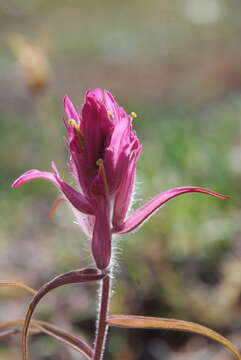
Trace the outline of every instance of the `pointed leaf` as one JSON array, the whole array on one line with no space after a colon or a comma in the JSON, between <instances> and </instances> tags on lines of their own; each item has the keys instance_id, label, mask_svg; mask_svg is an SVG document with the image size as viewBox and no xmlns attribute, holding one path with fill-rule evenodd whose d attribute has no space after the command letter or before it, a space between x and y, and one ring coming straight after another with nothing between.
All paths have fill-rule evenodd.
<instances>
[{"instance_id":1,"label":"pointed leaf","mask_svg":"<svg viewBox=\"0 0 241 360\"><path fill-rule=\"evenodd\" d=\"M12 188L16 188L24 184L29 181L34 180L32 179L37 179L41 178L51 182L55 185L57 186L57 182L55 177L53 173L41 171L34 169L30 169L32 170L29 170L24 173L13 182L12 187Z\"/></svg>"},{"instance_id":2,"label":"pointed leaf","mask_svg":"<svg viewBox=\"0 0 241 360\"><path fill-rule=\"evenodd\" d=\"M75 283L88 282L100 280L104 278L106 274L104 271L99 271L96 269L82 269L78 270L71 271L56 277L41 287L37 293L33 298L30 304L26 315L23 329L22 340L22 344L23 360L28 360L27 344L27 340L28 330L30 323L32 315L37 305L44 295L45 295L52 290L58 287L68 284Z\"/></svg>"},{"instance_id":3,"label":"pointed leaf","mask_svg":"<svg viewBox=\"0 0 241 360\"><path fill-rule=\"evenodd\" d=\"M79 338L47 322L35 320L32 320L30 324L31 331L30 332L31 335L36 334L42 332L56 339L61 342L66 344L85 355L90 360L93 354L93 350L86 342ZM0 328L4 328L13 327L12 329L7 329L0 332L0 338L21 332L24 324L24 320L15 320L13 321L4 322L0 323Z\"/></svg>"},{"instance_id":4,"label":"pointed leaf","mask_svg":"<svg viewBox=\"0 0 241 360\"><path fill-rule=\"evenodd\" d=\"M58 181L58 185L57 186L63 193L72 205L78 210L83 213L93 215L94 213L94 209L93 205L85 196L68 184L59 178L56 180Z\"/></svg>"},{"instance_id":5,"label":"pointed leaf","mask_svg":"<svg viewBox=\"0 0 241 360\"><path fill-rule=\"evenodd\" d=\"M0 282L0 287L17 287L25 290L33 294L36 294L37 292L37 291L26 285L22 283L18 282Z\"/></svg>"},{"instance_id":6,"label":"pointed leaf","mask_svg":"<svg viewBox=\"0 0 241 360\"><path fill-rule=\"evenodd\" d=\"M1 331L0 334L0 339L2 339L9 336L13 335L18 334L22 331L21 330L19 327L14 327L14 328ZM30 329L30 334L33 335L41 333L41 330L35 329L31 330Z\"/></svg>"},{"instance_id":7,"label":"pointed leaf","mask_svg":"<svg viewBox=\"0 0 241 360\"><path fill-rule=\"evenodd\" d=\"M7 329L0 332L0 338L14 334L20 333L22 331L21 329L23 325L24 321L22 320L9 320L11 321L1 322L0 323L0 329L9 328L11 329ZM30 327L30 334L37 334L41 332L41 330L37 329L35 325L31 322Z\"/></svg>"},{"instance_id":8,"label":"pointed leaf","mask_svg":"<svg viewBox=\"0 0 241 360\"><path fill-rule=\"evenodd\" d=\"M17 334L18 332L19 334L19 329L17 328L11 328L13 329L8 329L0 332L0 339L2 339L2 338Z\"/></svg>"},{"instance_id":9,"label":"pointed leaf","mask_svg":"<svg viewBox=\"0 0 241 360\"><path fill-rule=\"evenodd\" d=\"M47 334L62 342L70 346L76 350L79 351L85 355L90 359L92 358L93 354L93 349L83 340L53 325L46 322L41 321L37 321L37 322L36 326L42 331Z\"/></svg>"},{"instance_id":10,"label":"pointed leaf","mask_svg":"<svg viewBox=\"0 0 241 360\"><path fill-rule=\"evenodd\" d=\"M143 223L147 218L151 216L153 212L154 212L165 203L173 198L186 193L197 192L206 194L223 199L228 199L230 196L225 196L204 188L191 186L187 187L182 187L170 189L166 191L159 194L141 207L128 217L127 220L112 230L116 233L122 234L123 233L127 233L133 230Z\"/></svg>"},{"instance_id":11,"label":"pointed leaf","mask_svg":"<svg viewBox=\"0 0 241 360\"><path fill-rule=\"evenodd\" d=\"M0 329L5 328L12 327L16 326L14 327L19 327L20 325L20 328L23 324L23 320L9 320L11 321L0 322ZM31 326L32 328L32 324L31 322Z\"/></svg>"},{"instance_id":12,"label":"pointed leaf","mask_svg":"<svg viewBox=\"0 0 241 360\"><path fill-rule=\"evenodd\" d=\"M130 315L115 315L109 317L107 321L108 325L127 328L134 328L145 329L143 328L156 329L181 330L198 334L203 335L216 341L222 344L227 348L235 355L238 360L241 360L241 356L239 352L233 344L227 339L221 335L214 331L204 326L200 325L196 323L173 319L164 318L150 317Z\"/></svg>"},{"instance_id":13,"label":"pointed leaf","mask_svg":"<svg viewBox=\"0 0 241 360\"><path fill-rule=\"evenodd\" d=\"M94 210L93 206L87 198L82 194L69 185L61 179L57 171L56 167L54 163L52 163L53 168L55 173L41 171L34 169L28 171L23 174L17 179L16 179L12 185L12 188L16 188L24 184L29 181L41 178L51 182L62 192L72 205L78 209L81 212L89 214L93 214Z\"/></svg>"}]
</instances>

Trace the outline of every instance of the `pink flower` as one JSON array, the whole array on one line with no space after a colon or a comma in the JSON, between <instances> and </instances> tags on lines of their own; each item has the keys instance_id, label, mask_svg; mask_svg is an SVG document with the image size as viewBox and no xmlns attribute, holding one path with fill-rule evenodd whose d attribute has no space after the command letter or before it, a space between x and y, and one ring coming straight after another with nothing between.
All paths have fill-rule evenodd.
<instances>
[{"instance_id":1,"label":"pink flower","mask_svg":"<svg viewBox=\"0 0 241 360\"><path fill-rule=\"evenodd\" d=\"M53 172L45 172L37 170L28 171L18 178L13 184L14 188L36 178L43 178L53 183L60 191L71 206L79 223L83 230L92 240L92 253L97 266L100 270L108 267L111 259L111 241L112 233L128 233L143 223L153 212L170 199L179 195L190 192L200 192L224 199L229 198L207 189L196 187L186 187L171 189L158 195L131 215L127 217L133 193L137 162L142 149L135 132L132 128L132 116L127 114L116 102L112 95L106 90L96 89L86 93L85 100L80 113L76 110L68 97L64 97L64 105L68 120L65 124L68 134L68 138L65 142L70 155L69 169L77 184L77 190L62 180L54 163L52 163Z\"/></svg>"}]
</instances>

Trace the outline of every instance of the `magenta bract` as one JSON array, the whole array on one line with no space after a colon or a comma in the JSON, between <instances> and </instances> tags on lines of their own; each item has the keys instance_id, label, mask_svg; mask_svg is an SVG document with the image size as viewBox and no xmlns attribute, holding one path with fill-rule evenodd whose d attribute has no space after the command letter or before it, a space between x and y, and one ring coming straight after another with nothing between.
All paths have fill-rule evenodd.
<instances>
[{"instance_id":1,"label":"magenta bract","mask_svg":"<svg viewBox=\"0 0 241 360\"><path fill-rule=\"evenodd\" d=\"M156 210L163 204L176 196L190 192L199 192L222 198L228 198L210 190L197 187L187 187L172 189L158 195L127 218L135 183L136 166L142 148L136 135L132 128L132 116L127 114L117 103L111 94L107 90L96 89L86 93L85 100L80 112L76 110L68 97L64 97L64 105L67 116L65 123L68 135L65 141L70 157L68 166L77 186L77 190L62 180L54 163L52 163L53 172L44 172L37 170L31 170L26 172L15 181L12 186L16 187L36 178L43 178L51 182L56 186L71 205L80 226L92 241L92 254L98 268L103 269L109 266L111 258L111 233L126 233L132 231L141 224Z\"/></svg>"}]
</instances>

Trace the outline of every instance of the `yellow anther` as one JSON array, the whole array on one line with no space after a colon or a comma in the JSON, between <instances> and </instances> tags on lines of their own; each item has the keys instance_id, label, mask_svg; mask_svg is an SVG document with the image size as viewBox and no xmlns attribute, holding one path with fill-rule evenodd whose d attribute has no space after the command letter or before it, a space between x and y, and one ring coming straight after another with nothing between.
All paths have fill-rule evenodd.
<instances>
[{"instance_id":1,"label":"yellow anther","mask_svg":"<svg viewBox=\"0 0 241 360\"><path fill-rule=\"evenodd\" d=\"M103 166L103 159L99 158L96 162L96 165L100 167Z\"/></svg>"},{"instance_id":2,"label":"yellow anther","mask_svg":"<svg viewBox=\"0 0 241 360\"><path fill-rule=\"evenodd\" d=\"M135 112L131 112L131 114L130 114L132 118L137 118L137 114Z\"/></svg>"},{"instance_id":3,"label":"yellow anther","mask_svg":"<svg viewBox=\"0 0 241 360\"><path fill-rule=\"evenodd\" d=\"M113 120L113 112L111 110L107 110L107 113L110 119Z\"/></svg>"},{"instance_id":4,"label":"yellow anther","mask_svg":"<svg viewBox=\"0 0 241 360\"><path fill-rule=\"evenodd\" d=\"M81 138L83 137L83 135L80 129L80 128L77 123L74 119L69 119L69 123L76 131Z\"/></svg>"},{"instance_id":5,"label":"yellow anther","mask_svg":"<svg viewBox=\"0 0 241 360\"><path fill-rule=\"evenodd\" d=\"M102 174L105 187L106 192L108 193L109 191L107 179L105 170L104 163L102 158L99 158L96 162L96 164L99 168L99 173L101 173Z\"/></svg>"},{"instance_id":6,"label":"yellow anther","mask_svg":"<svg viewBox=\"0 0 241 360\"><path fill-rule=\"evenodd\" d=\"M80 131L80 130L75 120L73 119L69 119L69 124L75 128L77 130L75 131Z\"/></svg>"}]
</instances>

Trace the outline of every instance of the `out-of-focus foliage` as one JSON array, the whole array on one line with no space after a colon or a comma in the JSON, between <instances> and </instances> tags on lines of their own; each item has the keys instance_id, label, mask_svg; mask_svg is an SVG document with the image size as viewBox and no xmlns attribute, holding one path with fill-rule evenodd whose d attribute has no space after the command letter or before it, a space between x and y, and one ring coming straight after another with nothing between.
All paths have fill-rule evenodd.
<instances>
[{"instance_id":1,"label":"out-of-focus foliage","mask_svg":"<svg viewBox=\"0 0 241 360\"><path fill-rule=\"evenodd\" d=\"M118 262L112 306L113 313L165 316L200 322L222 332L237 344L241 346L240 312L241 284L240 205L241 183L241 3L236 0L166 0L96 1L0 0L0 27L1 31L0 56L0 157L1 179L0 204L0 257L1 281L20 281L37 288L55 274L92 264L88 249L89 245L73 223L72 214L64 203L53 220L47 220L49 210L56 197L56 190L40 180L14 191L10 189L11 182L24 171L34 167L47 171L53 158L67 179L68 173L64 166L66 154L63 144L64 135L62 98L66 93L74 99L76 105L81 103L86 88L102 87L110 89L124 107L139 114L134 124L144 146L139 165L135 206L160 191L174 186L193 185L203 186L233 196L228 202L199 195L189 195L171 202L157 213L140 231L119 240L116 255ZM106 359L199 359L228 359L229 355L203 339L181 334L111 329ZM96 285L82 287L75 285L60 289L46 298L38 311L38 318L49 321L70 330L85 334L90 341L94 328ZM31 340L32 357L36 359L78 359L77 355L44 336L38 336ZM26 308L26 296L20 290L0 290L0 317L2 321L22 317ZM0 343L0 357L14 360L19 358L17 336ZM16 44L9 39L21 39L16 53ZM42 83L38 80L39 74L45 74Z\"/></svg>"}]
</instances>

